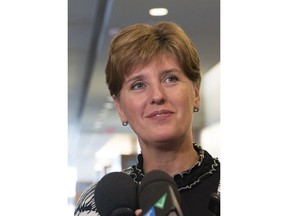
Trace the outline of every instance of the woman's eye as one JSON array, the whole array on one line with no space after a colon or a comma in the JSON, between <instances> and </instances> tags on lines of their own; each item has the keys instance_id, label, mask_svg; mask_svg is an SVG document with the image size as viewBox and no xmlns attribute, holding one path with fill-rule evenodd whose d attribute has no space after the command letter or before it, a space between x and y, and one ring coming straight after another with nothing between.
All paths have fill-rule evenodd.
<instances>
[{"instance_id":1,"label":"woman's eye","mask_svg":"<svg viewBox=\"0 0 288 216\"><path fill-rule=\"evenodd\" d=\"M144 87L144 83L140 82L136 83L135 83L131 85L131 89L134 90L142 89Z\"/></svg>"},{"instance_id":2,"label":"woman's eye","mask_svg":"<svg viewBox=\"0 0 288 216\"><path fill-rule=\"evenodd\" d=\"M177 76L170 76L166 78L165 81L166 82L175 82L179 80Z\"/></svg>"}]
</instances>

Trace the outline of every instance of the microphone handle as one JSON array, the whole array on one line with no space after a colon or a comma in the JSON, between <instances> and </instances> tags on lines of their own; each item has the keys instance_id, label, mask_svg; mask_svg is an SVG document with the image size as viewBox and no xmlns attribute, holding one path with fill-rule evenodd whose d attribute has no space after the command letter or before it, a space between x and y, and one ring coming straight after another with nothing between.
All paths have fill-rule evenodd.
<instances>
[{"instance_id":1,"label":"microphone handle","mask_svg":"<svg viewBox=\"0 0 288 216\"><path fill-rule=\"evenodd\" d=\"M175 209L176 207L177 213L174 211L168 214L170 215L167 216L184 216L179 203L178 202L176 197L174 193L172 188L170 187L172 186L169 186L169 190L171 195L171 198L174 204ZM174 214L171 214L172 213Z\"/></svg>"}]
</instances>

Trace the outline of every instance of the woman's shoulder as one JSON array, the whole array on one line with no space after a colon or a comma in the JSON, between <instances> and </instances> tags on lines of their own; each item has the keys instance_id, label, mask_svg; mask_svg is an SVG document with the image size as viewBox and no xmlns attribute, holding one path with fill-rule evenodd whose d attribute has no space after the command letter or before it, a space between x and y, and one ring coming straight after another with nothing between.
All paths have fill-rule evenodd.
<instances>
[{"instance_id":1,"label":"woman's shoulder","mask_svg":"<svg viewBox=\"0 0 288 216\"><path fill-rule=\"evenodd\" d=\"M76 205L75 211L74 212L74 216L100 216L98 212L97 211L94 196L95 189L97 184L95 183L93 183L85 189L85 190L81 195Z\"/></svg>"}]
</instances>

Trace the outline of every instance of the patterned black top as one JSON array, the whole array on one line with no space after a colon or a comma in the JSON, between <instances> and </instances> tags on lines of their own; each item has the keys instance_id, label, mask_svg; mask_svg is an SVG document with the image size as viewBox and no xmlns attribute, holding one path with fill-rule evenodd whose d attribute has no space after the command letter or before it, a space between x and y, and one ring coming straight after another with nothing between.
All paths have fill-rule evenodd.
<instances>
[{"instance_id":1,"label":"patterned black top","mask_svg":"<svg viewBox=\"0 0 288 216\"><path fill-rule=\"evenodd\" d=\"M178 190L181 196L181 208L183 212L184 216L209 216L213 215L208 208L208 204L211 193L216 192L218 187L220 183L220 163L218 159L211 156L207 151L203 150L200 146L195 143L193 143L195 149L199 155L199 159L197 163L192 167L190 169L178 174L173 177L174 180L178 186ZM94 199L94 194L96 183L94 183L85 190L81 196L77 204L75 209L74 216L101 216L97 211L97 205ZM131 176L136 183L139 184L144 176L143 165L143 158L141 153L137 156L138 163L128 168L123 170L123 172Z\"/></svg>"}]
</instances>

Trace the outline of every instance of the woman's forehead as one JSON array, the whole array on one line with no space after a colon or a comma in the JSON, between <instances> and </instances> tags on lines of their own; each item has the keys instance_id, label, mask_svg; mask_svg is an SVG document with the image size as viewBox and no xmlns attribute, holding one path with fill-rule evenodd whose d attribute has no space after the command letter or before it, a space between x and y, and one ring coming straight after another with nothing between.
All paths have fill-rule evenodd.
<instances>
[{"instance_id":1,"label":"woman's forehead","mask_svg":"<svg viewBox=\"0 0 288 216\"><path fill-rule=\"evenodd\" d=\"M160 69L167 66L170 67L172 66L175 67L181 68L178 61L176 57L169 53L163 53L165 54L158 55L154 57L154 58L147 62L140 63L138 64L136 63L128 73L127 71L126 78L148 67L152 67Z\"/></svg>"}]
</instances>

